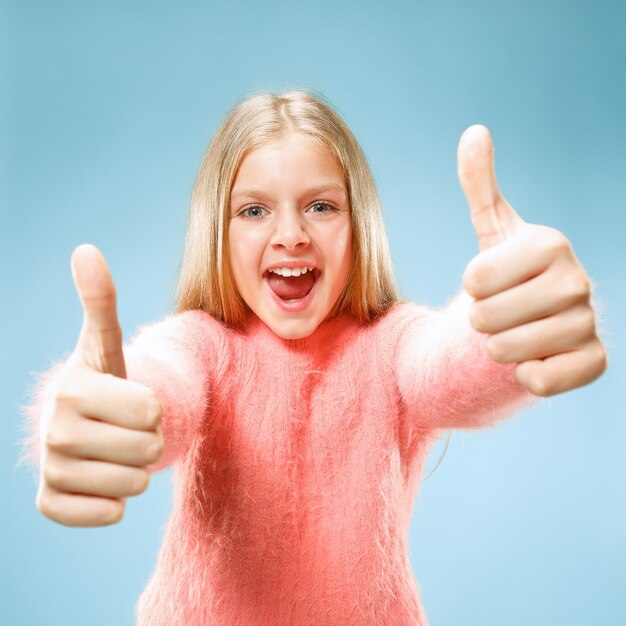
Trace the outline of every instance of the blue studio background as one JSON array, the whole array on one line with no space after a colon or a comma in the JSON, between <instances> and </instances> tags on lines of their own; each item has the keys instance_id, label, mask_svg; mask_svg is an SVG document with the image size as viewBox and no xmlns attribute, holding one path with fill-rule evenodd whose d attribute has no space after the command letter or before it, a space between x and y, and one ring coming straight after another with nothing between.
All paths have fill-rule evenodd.
<instances>
[{"instance_id":1,"label":"blue studio background","mask_svg":"<svg viewBox=\"0 0 626 626\"><path fill-rule=\"evenodd\" d=\"M158 319L170 310L192 184L205 149L220 120L237 100L254 90L311 87L324 93L343 115L363 145L379 185L397 275L405 298L442 307L460 286L463 268L478 251L467 206L456 177L456 149L460 134L471 123L484 123L492 131L500 189L526 221L551 225L567 234L603 300L609 370L592 385L547 399L488 430L454 433L442 464L423 483L410 526L410 558L432 626L617 625L626 623L626 455L624 319L626 123L626 6L623 1L553 1L329 2L53 2L0 2L0 168L2 308L0 476L2 494L0 580L0 623L9 626L132 625L134 605L152 570L171 505L171 472L156 475L146 493L128 500L123 522L100 529L65 528L43 517L35 507L36 483L26 468L16 467L21 435L19 409L35 373L74 347L83 316L70 274L70 252L81 242L95 243L107 258L117 285L119 317L127 339L139 325ZM430 456L427 474L443 450L443 441Z\"/></svg>"}]
</instances>

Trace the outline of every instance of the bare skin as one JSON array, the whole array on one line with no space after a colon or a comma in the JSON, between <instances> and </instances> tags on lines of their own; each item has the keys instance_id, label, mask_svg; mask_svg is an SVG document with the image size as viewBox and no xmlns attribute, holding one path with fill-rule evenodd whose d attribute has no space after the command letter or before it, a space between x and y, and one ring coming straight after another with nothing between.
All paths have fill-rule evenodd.
<instances>
[{"instance_id":1,"label":"bare skin","mask_svg":"<svg viewBox=\"0 0 626 626\"><path fill-rule=\"evenodd\" d=\"M464 289L475 299L470 311L470 322L476 330L488 334L487 347L489 354L498 363L517 363L515 373L518 381L537 396L550 396L588 384L602 375L607 366L607 352L598 336L595 314L591 304L591 281L564 234L547 226L526 223L503 197L497 185L494 166L492 141L487 127L476 125L468 128L460 139L458 153L458 176L468 202L480 252L468 265L463 276Z\"/></svg>"},{"instance_id":2,"label":"bare skin","mask_svg":"<svg viewBox=\"0 0 626 626\"><path fill-rule=\"evenodd\" d=\"M47 517L65 526L101 526L117 523L123 518L126 497L143 493L149 485L149 472L145 467L161 458L164 442L160 428L161 406L155 394L143 385L127 380L122 347L122 333L117 317L115 287L104 257L94 246L86 244L76 247L71 258L73 278L83 307L84 319L78 342L57 384L53 400L46 409L42 421L42 457L39 488L36 499L37 508Z\"/></svg>"}]
</instances>

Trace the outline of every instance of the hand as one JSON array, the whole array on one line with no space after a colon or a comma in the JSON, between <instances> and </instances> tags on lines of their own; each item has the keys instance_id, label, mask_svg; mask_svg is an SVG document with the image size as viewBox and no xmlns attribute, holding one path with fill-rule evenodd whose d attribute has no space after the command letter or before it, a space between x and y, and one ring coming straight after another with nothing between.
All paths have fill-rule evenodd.
<instances>
[{"instance_id":1,"label":"hand","mask_svg":"<svg viewBox=\"0 0 626 626\"><path fill-rule=\"evenodd\" d=\"M458 150L458 172L460 183L469 203L472 221L478 240L480 253L468 264L463 276L463 287L475 299L470 308L470 322L476 330L488 334L487 349L491 357L499 363L517 363L515 373L517 381L537 396L550 396L588 384L600 376L607 368L607 353L597 334L595 314L590 302L592 288L590 278L574 254L569 240L558 230L545 226L526 223L514 210L498 190L493 161L493 147L489 131L483 126L476 125L468 128L461 137Z\"/></svg>"},{"instance_id":2,"label":"hand","mask_svg":"<svg viewBox=\"0 0 626 626\"><path fill-rule=\"evenodd\" d=\"M74 250L71 261L73 277L84 311L83 323L77 346L65 365L55 389L54 397L42 416L42 455L40 481L36 502L37 508L49 518L67 526L100 526L119 522L124 515L125 497L143 493L149 484L149 473L145 466L157 461L163 450L163 437L160 427L161 406L154 393L144 386L127 380L123 351L122 336L116 313L116 291L104 257L93 245L81 245Z\"/></svg>"}]
</instances>

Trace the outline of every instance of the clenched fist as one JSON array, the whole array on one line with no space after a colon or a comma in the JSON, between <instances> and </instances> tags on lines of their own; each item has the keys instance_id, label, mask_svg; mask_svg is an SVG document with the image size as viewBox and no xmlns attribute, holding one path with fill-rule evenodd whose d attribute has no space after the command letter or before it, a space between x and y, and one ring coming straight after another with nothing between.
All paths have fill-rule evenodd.
<instances>
[{"instance_id":1,"label":"clenched fist","mask_svg":"<svg viewBox=\"0 0 626 626\"><path fill-rule=\"evenodd\" d=\"M526 223L501 194L496 181L491 136L485 127L477 125L467 129L461 138L458 151L458 172L461 185L467 198L480 252L467 266L463 279L464 288L475 299L470 310L470 322L476 330L488 334L487 347L490 356L499 363L517 363L515 371L517 381L537 396L552 396L587 384L601 376L607 366L607 353L598 335L595 313L591 303L592 283L584 268L575 255L568 239L560 231L546 226Z\"/></svg>"},{"instance_id":2,"label":"clenched fist","mask_svg":"<svg viewBox=\"0 0 626 626\"><path fill-rule=\"evenodd\" d=\"M85 243L74 250L71 260L73 278L84 312L83 323L77 345L67 362L57 382L52 399L43 412L41 427L41 471L36 503L38 509L49 518L66 526L99 526L117 523L123 518L126 497L144 493L149 483L148 466L159 459L163 451L164 441L160 426L161 406L154 392L143 385L127 380L123 351L122 333L116 313L116 290L104 256L93 246Z\"/></svg>"}]
</instances>

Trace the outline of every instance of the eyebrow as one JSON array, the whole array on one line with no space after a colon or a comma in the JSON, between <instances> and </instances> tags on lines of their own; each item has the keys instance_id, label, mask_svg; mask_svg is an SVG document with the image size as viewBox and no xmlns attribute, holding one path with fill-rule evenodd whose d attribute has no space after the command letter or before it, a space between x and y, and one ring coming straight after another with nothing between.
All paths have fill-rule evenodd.
<instances>
[{"instance_id":1,"label":"eyebrow","mask_svg":"<svg viewBox=\"0 0 626 626\"><path fill-rule=\"evenodd\" d=\"M308 188L303 195L310 195L330 191L338 191L342 193L347 197L347 190L345 186L334 182L327 183L324 183ZM231 193L231 199L243 196L252 197L258 197L262 198L267 196L263 191L250 188L245 188L243 189L238 189L233 193Z\"/></svg>"}]
</instances>

